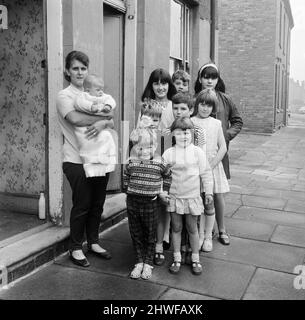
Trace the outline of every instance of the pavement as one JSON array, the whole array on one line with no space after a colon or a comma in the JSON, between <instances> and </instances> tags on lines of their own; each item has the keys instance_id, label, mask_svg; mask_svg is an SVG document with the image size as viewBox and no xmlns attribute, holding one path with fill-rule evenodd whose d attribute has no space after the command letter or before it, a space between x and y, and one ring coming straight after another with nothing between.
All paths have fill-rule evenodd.
<instances>
[{"instance_id":1,"label":"pavement","mask_svg":"<svg viewBox=\"0 0 305 320\"><path fill-rule=\"evenodd\" d=\"M133 280L128 277L135 261L126 218L101 234L101 241L104 247L110 250L113 256L112 260L101 260L87 253L91 266L87 269L72 265L66 253L31 274L0 289L0 300L170 300L305 300L305 127L297 125L283 128L272 135L261 135L241 133L232 142L230 148L231 170L232 179L230 181L231 192L226 195L226 210L225 215L227 230L231 236L231 245L224 246L214 239L214 250L209 253L200 253L201 261L203 265L203 273L198 277L191 273L190 266L184 265L178 275L171 274L168 270L172 257L172 250L165 251L166 263L160 267L155 266L151 280Z\"/></svg>"}]
</instances>

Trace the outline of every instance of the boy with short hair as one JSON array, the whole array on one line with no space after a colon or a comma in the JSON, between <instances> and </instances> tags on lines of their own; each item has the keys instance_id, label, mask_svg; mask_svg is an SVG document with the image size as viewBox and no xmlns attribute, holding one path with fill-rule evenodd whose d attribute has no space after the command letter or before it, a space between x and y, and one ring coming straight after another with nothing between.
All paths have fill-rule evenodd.
<instances>
[{"instance_id":1,"label":"boy with short hair","mask_svg":"<svg viewBox=\"0 0 305 320\"><path fill-rule=\"evenodd\" d=\"M189 91L190 76L186 71L182 70L178 70L174 72L172 76L172 80L176 88L177 92L188 93Z\"/></svg>"}]
</instances>

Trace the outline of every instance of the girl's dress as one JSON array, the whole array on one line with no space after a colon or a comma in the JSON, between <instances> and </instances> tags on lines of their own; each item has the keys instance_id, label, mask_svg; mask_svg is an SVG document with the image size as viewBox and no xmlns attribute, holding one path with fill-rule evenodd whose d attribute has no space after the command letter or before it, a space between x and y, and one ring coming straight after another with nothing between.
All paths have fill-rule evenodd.
<instances>
[{"instance_id":1,"label":"girl's dress","mask_svg":"<svg viewBox=\"0 0 305 320\"><path fill-rule=\"evenodd\" d=\"M204 129L205 129L206 133L206 142L207 140L206 146L208 161L210 162L217 155L218 149L218 144L225 143L222 127L221 121L212 117L204 118L194 117L192 118L193 123L199 126ZM213 169L214 189L214 193L225 193L230 191L229 185L226 176L223 166L222 162L220 161L217 166Z\"/></svg>"},{"instance_id":2,"label":"girl's dress","mask_svg":"<svg viewBox=\"0 0 305 320\"><path fill-rule=\"evenodd\" d=\"M170 197L169 204L167 207L167 212L175 212L178 214L189 214L199 216L204 212L204 208L200 194L201 184L201 179L202 179L205 193L213 194L213 179L211 170L206 160L206 156L202 149L191 144L185 148L182 148L177 145L166 150L163 155L164 161L171 166L172 174L172 183L169 192Z\"/></svg>"}]
</instances>

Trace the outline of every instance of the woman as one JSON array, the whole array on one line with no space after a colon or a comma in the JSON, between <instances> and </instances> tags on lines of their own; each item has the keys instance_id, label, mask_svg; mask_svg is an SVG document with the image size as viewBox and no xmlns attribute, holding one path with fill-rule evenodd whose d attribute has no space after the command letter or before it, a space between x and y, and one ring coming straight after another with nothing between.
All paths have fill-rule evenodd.
<instances>
[{"instance_id":1,"label":"woman","mask_svg":"<svg viewBox=\"0 0 305 320\"><path fill-rule=\"evenodd\" d=\"M67 56L65 62L65 78L71 84L67 87L59 92L56 103L60 126L64 137L63 152L63 171L69 181L72 191L72 200L73 204L70 216L70 258L74 264L84 267L88 267L90 265L84 254L82 247L84 240L84 235L86 234L88 250L99 257L107 259L111 258L110 253L99 245L99 227L106 195L106 190L109 174L103 177L98 177L86 178L82 162L79 154L79 150L76 138L74 132L74 126L87 127L87 138L91 139L107 126L113 127L113 120L102 120L99 116L82 113L76 110L74 106L76 98L83 90L83 82L88 73L89 59L87 55L79 51L72 51Z\"/></svg>"},{"instance_id":2,"label":"woman","mask_svg":"<svg viewBox=\"0 0 305 320\"><path fill-rule=\"evenodd\" d=\"M204 65L199 69L197 78L194 89L196 97L200 91L207 88L214 89L216 93L218 101L218 109L215 117L221 121L223 132L228 150L229 150L229 142L241 131L243 124L242 119L237 108L229 96L225 92L225 85L220 76L218 67L213 63L209 63ZM219 200L215 202L216 220L219 232L219 241L225 245L229 245L230 243L229 237L225 230L224 221L224 201ZM228 152L223 156L222 162L227 179L230 179L229 161Z\"/></svg>"}]
</instances>

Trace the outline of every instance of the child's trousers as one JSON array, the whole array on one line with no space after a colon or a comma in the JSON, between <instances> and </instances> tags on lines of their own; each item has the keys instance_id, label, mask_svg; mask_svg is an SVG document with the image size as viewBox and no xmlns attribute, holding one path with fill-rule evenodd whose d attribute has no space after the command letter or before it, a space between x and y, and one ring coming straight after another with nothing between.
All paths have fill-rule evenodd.
<instances>
[{"instance_id":1,"label":"child's trousers","mask_svg":"<svg viewBox=\"0 0 305 320\"><path fill-rule=\"evenodd\" d=\"M158 219L159 203L157 199L153 200L149 197L139 196L127 195L127 211L129 227L131 237L135 251L136 255L137 263L142 262L153 266L153 260L155 248L156 235Z\"/></svg>"}]
</instances>

